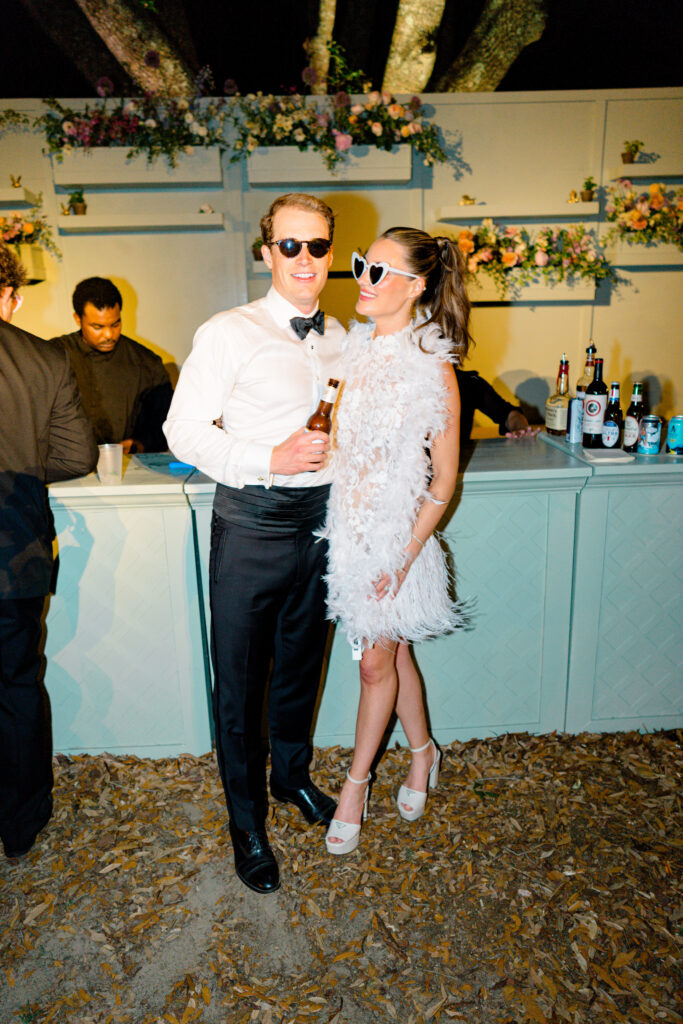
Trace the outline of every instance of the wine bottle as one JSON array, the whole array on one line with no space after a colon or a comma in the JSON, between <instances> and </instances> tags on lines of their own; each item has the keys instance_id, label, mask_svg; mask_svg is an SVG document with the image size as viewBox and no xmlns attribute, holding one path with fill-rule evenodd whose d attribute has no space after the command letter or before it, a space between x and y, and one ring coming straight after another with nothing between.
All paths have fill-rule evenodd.
<instances>
[{"instance_id":1,"label":"wine bottle","mask_svg":"<svg viewBox=\"0 0 683 1024\"><path fill-rule=\"evenodd\" d=\"M583 438L582 443L584 448L602 448L602 429L607 401L607 388L603 380L603 359L596 356L594 366L594 374L593 379L586 389L584 404Z\"/></svg>"},{"instance_id":2,"label":"wine bottle","mask_svg":"<svg viewBox=\"0 0 683 1024\"><path fill-rule=\"evenodd\" d=\"M340 381L330 378L325 392L319 403L317 410L310 416L306 424L306 429L311 431L316 430L330 434L332 423L331 418L331 414L337 395Z\"/></svg>"},{"instance_id":3,"label":"wine bottle","mask_svg":"<svg viewBox=\"0 0 683 1024\"><path fill-rule=\"evenodd\" d=\"M603 448L614 448L619 447L622 425L622 417L620 405L620 389L619 382L612 381L610 387L608 402L605 412L601 436Z\"/></svg>"},{"instance_id":4,"label":"wine bottle","mask_svg":"<svg viewBox=\"0 0 683 1024\"><path fill-rule=\"evenodd\" d=\"M547 399L545 407L545 422L547 432L552 435L565 435L567 426L567 414L569 402L568 380L569 366L566 354L563 353L559 366L555 393Z\"/></svg>"},{"instance_id":5,"label":"wine bottle","mask_svg":"<svg viewBox=\"0 0 683 1024\"><path fill-rule=\"evenodd\" d=\"M627 410L624 423L623 442L623 449L627 452L636 452L640 429L640 424L643 414L643 386L642 382L634 382L632 391L631 402Z\"/></svg>"}]
</instances>

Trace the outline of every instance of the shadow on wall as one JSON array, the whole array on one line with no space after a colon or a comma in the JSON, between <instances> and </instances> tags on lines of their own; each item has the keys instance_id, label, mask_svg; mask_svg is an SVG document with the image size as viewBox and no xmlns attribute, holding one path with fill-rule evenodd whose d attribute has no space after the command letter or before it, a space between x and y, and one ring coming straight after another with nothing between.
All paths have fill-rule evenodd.
<instances>
[{"instance_id":1,"label":"shadow on wall","mask_svg":"<svg viewBox=\"0 0 683 1024\"><path fill-rule=\"evenodd\" d=\"M550 385L545 378L531 375L531 371L521 369L508 371L492 382L495 389L505 398L509 401L520 406L530 424L541 424L545 422L545 405L550 393Z\"/></svg>"},{"instance_id":2,"label":"shadow on wall","mask_svg":"<svg viewBox=\"0 0 683 1024\"><path fill-rule=\"evenodd\" d=\"M160 356L165 365L170 377L174 388L180 373L172 353L162 347L157 340L151 340L140 335L137 330L138 308L138 298L136 292L127 280L112 276L110 279L120 291L122 298L122 328L123 334L133 339Z\"/></svg>"}]
</instances>

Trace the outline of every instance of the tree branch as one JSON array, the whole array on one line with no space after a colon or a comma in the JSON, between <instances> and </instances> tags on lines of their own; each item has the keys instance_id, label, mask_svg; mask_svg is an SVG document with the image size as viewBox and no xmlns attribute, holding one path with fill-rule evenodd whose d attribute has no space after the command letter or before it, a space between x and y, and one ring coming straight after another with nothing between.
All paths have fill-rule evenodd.
<instances>
[{"instance_id":1,"label":"tree branch","mask_svg":"<svg viewBox=\"0 0 683 1024\"><path fill-rule=\"evenodd\" d=\"M395 22L390 51L385 68L382 90L390 93L413 92L423 92L432 72L436 56L436 36L444 11L446 0L400 0Z\"/></svg>"},{"instance_id":2,"label":"tree branch","mask_svg":"<svg viewBox=\"0 0 683 1024\"><path fill-rule=\"evenodd\" d=\"M75 0L107 47L137 84L145 91L184 97L193 90L194 83L191 69L161 28L145 10L138 5L132 6L128 0Z\"/></svg>"},{"instance_id":3,"label":"tree branch","mask_svg":"<svg viewBox=\"0 0 683 1024\"><path fill-rule=\"evenodd\" d=\"M304 46L309 58L310 65L315 73L315 80L312 85L311 92L315 94L325 94L327 90L326 80L329 67L330 56L327 44L332 41L336 10L336 0L319 0L319 15L317 31L315 37L305 42Z\"/></svg>"},{"instance_id":4,"label":"tree branch","mask_svg":"<svg viewBox=\"0 0 683 1024\"><path fill-rule=\"evenodd\" d=\"M446 73L436 84L435 91L494 91L524 48L541 38L546 25L547 13L545 0L487 0L485 8L465 47Z\"/></svg>"}]
</instances>

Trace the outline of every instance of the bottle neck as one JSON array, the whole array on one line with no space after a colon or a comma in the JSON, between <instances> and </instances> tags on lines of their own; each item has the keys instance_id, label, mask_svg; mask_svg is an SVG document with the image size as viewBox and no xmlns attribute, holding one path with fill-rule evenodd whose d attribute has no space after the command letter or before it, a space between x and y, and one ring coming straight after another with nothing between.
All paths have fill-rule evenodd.
<instances>
[{"instance_id":1,"label":"bottle neck","mask_svg":"<svg viewBox=\"0 0 683 1024\"><path fill-rule=\"evenodd\" d=\"M557 393L562 395L567 394L568 390L568 369L566 368L561 370L558 377L557 386Z\"/></svg>"}]
</instances>

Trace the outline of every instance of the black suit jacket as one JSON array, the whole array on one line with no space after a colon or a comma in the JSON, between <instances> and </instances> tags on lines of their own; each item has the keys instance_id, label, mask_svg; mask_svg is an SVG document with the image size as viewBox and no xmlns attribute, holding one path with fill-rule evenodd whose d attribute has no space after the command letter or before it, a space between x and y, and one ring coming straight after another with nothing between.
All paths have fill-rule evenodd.
<instances>
[{"instance_id":1,"label":"black suit jacket","mask_svg":"<svg viewBox=\"0 0 683 1024\"><path fill-rule=\"evenodd\" d=\"M64 350L58 345L42 340L0 319L0 599L44 596L49 592L53 565L52 542L54 532L45 483L86 475L96 466L98 453L90 424L83 412L75 378Z\"/></svg>"},{"instance_id":2,"label":"black suit jacket","mask_svg":"<svg viewBox=\"0 0 683 1024\"><path fill-rule=\"evenodd\" d=\"M505 422L510 412L519 408L504 400L486 380L480 377L476 371L466 371L456 368L456 374L459 387L461 403L460 430L460 439L462 444L467 443L470 439L473 420L475 410L480 410L497 424L501 435L506 432Z\"/></svg>"}]
</instances>

